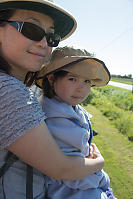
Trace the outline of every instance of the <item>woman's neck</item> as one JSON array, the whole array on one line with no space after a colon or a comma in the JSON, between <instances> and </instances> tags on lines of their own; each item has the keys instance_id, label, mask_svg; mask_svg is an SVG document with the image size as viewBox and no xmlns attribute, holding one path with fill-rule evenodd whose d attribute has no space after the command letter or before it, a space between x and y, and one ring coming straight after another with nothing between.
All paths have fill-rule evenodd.
<instances>
[{"instance_id":1,"label":"woman's neck","mask_svg":"<svg viewBox=\"0 0 133 199\"><path fill-rule=\"evenodd\" d=\"M27 72L16 68L14 69L12 68L10 72L10 74L20 80L20 81L24 82Z\"/></svg>"}]
</instances>

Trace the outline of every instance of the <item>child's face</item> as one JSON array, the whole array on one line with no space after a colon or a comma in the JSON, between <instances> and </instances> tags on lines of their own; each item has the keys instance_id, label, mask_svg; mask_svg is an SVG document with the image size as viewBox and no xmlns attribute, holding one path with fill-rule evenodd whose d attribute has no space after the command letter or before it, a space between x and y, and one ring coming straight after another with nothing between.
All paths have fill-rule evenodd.
<instances>
[{"instance_id":1,"label":"child's face","mask_svg":"<svg viewBox=\"0 0 133 199\"><path fill-rule=\"evenodd\" d=\"M61 98L62 100L70 105L74 106L82 102L88 97L90 90L91 85L89 80L86 79L78 76L71 73L66 73L68 74L64 77L59 78L55 81L54 85L54 89L57 96Z\"/></svg>"},{"instance_id":2,"label":"child's face","mask_svg":"<svg viewBox=\"0 0 133 199\"><path fill-rule=\"evenodd\" d=\"M4 27L0 27L0 51L5 60L10 64L11 68L11 72L14 76L19 77L20 77L21 80L21 75L24 79L26 73L29 71L35 72L39 70L44 63L48 60L49 56L51 53L51 47L48 47L47 42L45 37L40 41L34 41L27 38L19 32L13 27L9 24L7 23ZM53 32L54 32L53 25L53 21L49 16L36 12L28 10L17 10L13 16L9 19L9 21L28 22L35 24L44 29L46 33Z\"/></svg>"}]
</instances>

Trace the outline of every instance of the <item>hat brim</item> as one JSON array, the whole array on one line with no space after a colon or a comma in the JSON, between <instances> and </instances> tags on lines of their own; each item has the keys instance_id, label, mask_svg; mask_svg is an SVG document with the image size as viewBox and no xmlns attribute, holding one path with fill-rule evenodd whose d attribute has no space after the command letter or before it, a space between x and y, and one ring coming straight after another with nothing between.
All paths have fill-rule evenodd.
<instances>
[{"instance_id":1,"label":"hat brim","mask_svg":"<svg viewBox=\"0 0 133 199\"><path fill-rule=\"evenodd\" d=\"M75 30L77 26L76 20L74 18L71 14L62 8L49 1L41 0L3 0L1 1L0 2L0 10L7 9L21 9L30 10L38 12L45 14L49 16L53 19L55 28L55 33L59 34L61 38L61 40L63 40L69 37Z\"/></svg>"},{"instance_id":2,"label":"hat brim","mask_svg":"<svg viewBox=\"0 0 133 199\"><path fill-rule=\"evenodd\" d=\"M64 70L80 76L85 78L89 80L91 80L91 86L105 86L109 82L111 75L110 77L110 73L107 68L104 62L96 58L89 57L85 56L67 56L54 61L43 68L39 71L38 77L36 81L36 85L42 88L42 81L44 77L45 77L49 74L60 70Z\"/></svg>"},{"instance_id":3,"label":"hat brim","mask_svg":"<svg viewBox=\"0 0 133 199\"><path fill-rule=\"evenodd\" d=\"M70 63L71 64L67 67L61 68L64 70L71 73L75 74L84 78L87 80L90 80L91 84L91 86L104 86L109 82L110 78L110 74L107 68L104 63L100 60L95 58L90 58L86 59L77 63L77 64L75 63L74 65Z\"/></svg>"}]
</instances>

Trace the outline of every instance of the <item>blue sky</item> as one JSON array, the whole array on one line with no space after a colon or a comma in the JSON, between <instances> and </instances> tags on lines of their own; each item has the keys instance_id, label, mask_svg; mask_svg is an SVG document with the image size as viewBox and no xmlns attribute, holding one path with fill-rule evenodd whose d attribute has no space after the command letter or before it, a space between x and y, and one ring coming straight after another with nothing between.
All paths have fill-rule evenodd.
<instances>
[{"instance_id":1,"label":"blue sky","mask_svg":"<svg viewBox=\"0 0 133 199\"><path fill-rule=\"evenodd\" d=\"M88 51L95 54L96 57L104 61L109 70L111 74L117 74L124 75L133 74L133 0L55 0L55 3L59 5L67 10L74 16L77 21L77 25L78 25L76 30L71 37L60 43L60 46L67 45L73 45L81 48L85 48Z\"/></svg>"}]
</instances>

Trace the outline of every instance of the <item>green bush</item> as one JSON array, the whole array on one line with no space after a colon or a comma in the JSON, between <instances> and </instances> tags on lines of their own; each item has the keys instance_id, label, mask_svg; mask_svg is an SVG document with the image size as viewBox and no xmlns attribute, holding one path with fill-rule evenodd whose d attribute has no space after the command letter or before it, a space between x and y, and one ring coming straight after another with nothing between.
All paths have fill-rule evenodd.
<instances>
[{"instance_id":1,"label":"green bush","mask_svg":"<svg viewBox=\"0 0 133 199\"><path fill-rule=\"evenodd\" d=\"M104 107L100 107L100 108L104 115L110 119L111 120L115 120L121 116L121 111L119 110L118 109L114 104L110 103L106 104L104 104Z\"/></svg>"},{"instance_id":2,"label":"green bush","mask_svg":"<svg viewBox=\"0 0 133 199\"><path fill-rule=\"evenodd\" d=\"M96 96L101 96L101 97L105 96L110 101L108 102L113 102L116 106L125 110L128 110L133 111L133 94L131 92L123 90L113 87L109 86L104 86L106 87L100 87L92 88L91 91L92 95L94 92ZM96 93L97 91L97 95Z\"/></svg>"},{"instance_id":3,"label":"green bush","mask_svg":"<svg viewBox=\"0 0 133 199\"><path fill-rule=\"evenodd\" d=\"M123 134L127 134L128 136L128 131L130 131L131 130L133 126L133 122L129 116L130 115L128 115L125 113L123 113L120 117L113 121L113 122L118 130L119 130L119 132Z\"/></svg>"},{"instance_id":4,"label":"green bush","mask_svg":"<svg viewBox=\"0 0 133 199\"><path fill-rule=\"evenodd\" d=\"M91 104L97 107L103 114L104 115L110 119L115 126L119 131L121 133L127 135L130 141L133 141L133 112L132 114L133 108L133 94L127 91L123 91L110 86L106 86L104 87L93 87L91 90L89 97L82 103L84 106L88 104Z\"/></svg>"},{"instance_id":5,"label":"green bush","mask_svg":"<svg viewBox=\"0 0 133 199\"><path fill-rule=\"evenodd\" d=\"M133 94L124 92L125 91L121 92L119 91L118 93L118 91L112 96L112 100L115 104L117 106L125 110L128 110L133 111Z\"/></svg>"}]
</instances>

